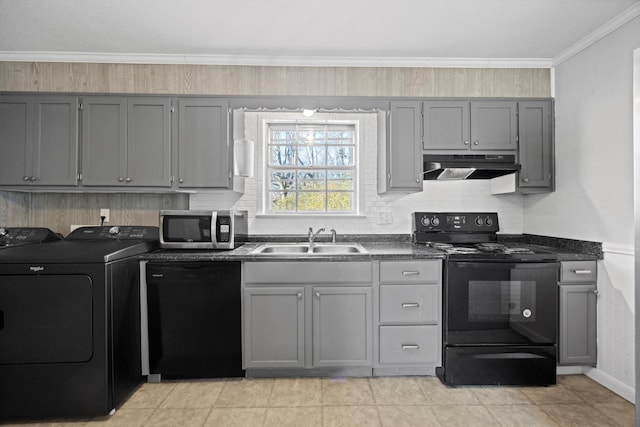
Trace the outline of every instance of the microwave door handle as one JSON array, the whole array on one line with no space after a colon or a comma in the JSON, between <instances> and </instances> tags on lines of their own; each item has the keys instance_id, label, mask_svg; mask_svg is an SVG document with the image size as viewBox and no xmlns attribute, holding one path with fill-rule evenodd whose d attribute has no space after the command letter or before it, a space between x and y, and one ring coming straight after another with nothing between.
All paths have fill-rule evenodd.
<instances>
[{"instance_id":1,"label":"microwave door handle","mask_svg":"<svg viewBox=\"0 0 640 427\"><path fill-rule=\"evenodd\" d=\"M218 218L217 219L218 213L219 212L215 211L213 213L212 211L211 226L211 241L214 248L217 243L217 236Z\"/></svg>"}]
</instances>

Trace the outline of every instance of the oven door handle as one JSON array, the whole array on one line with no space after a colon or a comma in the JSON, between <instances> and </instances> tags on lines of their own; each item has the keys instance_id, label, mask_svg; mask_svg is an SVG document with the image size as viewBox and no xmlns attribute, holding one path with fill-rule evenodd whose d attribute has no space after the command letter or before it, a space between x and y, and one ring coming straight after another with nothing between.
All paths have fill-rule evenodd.
<instances>
[{"instance_id":1,"label":"oven door handle","mask_svg":"<svg viewBox=\"0 0 640 427\"><path fill-rule=\"evenodd\" d=\"M525 263L513 262L506 263L502 262L495 262L491 261L479 262L450 261L448 266L455 268L471 268L478 269L485 268L510 270L515 268L522 269L546 269L552 267L559 267L559 262L550 262L546 261Z\"/></svg>"}]
</instances>

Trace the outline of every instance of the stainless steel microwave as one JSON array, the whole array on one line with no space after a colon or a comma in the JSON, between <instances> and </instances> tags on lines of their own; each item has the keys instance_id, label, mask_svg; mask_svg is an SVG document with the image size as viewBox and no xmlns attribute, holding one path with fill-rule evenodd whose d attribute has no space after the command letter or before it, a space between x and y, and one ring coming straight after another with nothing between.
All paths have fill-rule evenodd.
<instances>
[{"instance_id":1,"label":"stainless steel microwave","mask_svg":"<svg viewBox=\"0 0 640 427\"><path fill-rule=\"evenodd\" d=\"M247 241L248 230L247 217L247 211L225 210L161 210L160 215L160 248L181 249L233 249Z\"/></svg>"}]
</instances>

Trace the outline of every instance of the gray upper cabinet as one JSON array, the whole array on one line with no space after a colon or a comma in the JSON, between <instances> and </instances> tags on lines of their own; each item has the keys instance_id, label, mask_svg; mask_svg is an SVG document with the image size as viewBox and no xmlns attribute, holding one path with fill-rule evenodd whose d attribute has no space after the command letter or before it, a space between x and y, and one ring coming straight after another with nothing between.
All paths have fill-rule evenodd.
<instances>
[{"instance_id":1,"label":"gray upper cabinet","mask_svg":"<svg viewBox=\"0 0 640 427\"><path fill-rule=\"evenodd\" d=\"M466 101L462 100L448 101L435 100L423 102L424 137L423 146L424 150L429 150L445 152L450 150L461 151L508 151L517 149L517 101Z\"/></svg>"},{"instance_id":2,"label":"gray upper cabinet","mask_svg":"<svg viewBox=\"0 0 640 427\"><path fill-rule=\"evenodd\" d=\"M470 142L470 121L469 117L470 107L468 101L425 101L423 105L424 125L424 139L423 146L425 150L468 150Z\"/></svg>"},{"instance_id":3,"label":"gray upper cabinet","mask_svg":"<svg viewBox=\"0 0 640 427\"><path fill-rule=\"evenodd\" d=\"M121 97L100 96L83 98L82 145L82 185L89 186L171 187L171 99L159 97Z\"/></svg>"},{"instance_id":4,"label":"gray upper cabinet","mask_svg":"<svg viewBox=\"0 0 640 427\"><path fill-rule=\"evenodd\" d=\"M178 187L195 188L229 188L231 184L228 121L228 102L224 100L215 98L179 98L178 135Z\"/></svg>"},{"instance_id":5,"label":"gray upper cabinet","mask_svg":"<svg viewBox=\"0 0 640 427\"><path fill-rule=\"evenodd\" d=\"M0 157L0 186L76 186L78 182L78 98L73 96L58 96L40 95L26 96L17 95L0 97L0 149L2 153Z\"/></svg>"},{"instance_id":6,"label":"gray upper cabinet","mask_svg":"<svg viewBox=\"0 0 640 427\"><path fill-rule=\"evenodd\" d=\"M519 161L521 165L521 170L518 175L518 186L522 192L540 190L545 191L552 190L553 156L552 133L552 101L521 101L519 105Z\"/></svg>"},{"instance_id":7,"label":"gray upper cabinet","mask_svg":"<svg viewBox=\"0 0 640 427\"><path fill-rule=\"evenodd\" d=\"M379 178L378 192L383 193L389 191L420 191L422 187L422 160L420 152L421 128L421 101L393 101L390 105L390 112L389 135L386 142L386 147L380 147L382 159L379 169Z\"/></svg>"}]
</instances>

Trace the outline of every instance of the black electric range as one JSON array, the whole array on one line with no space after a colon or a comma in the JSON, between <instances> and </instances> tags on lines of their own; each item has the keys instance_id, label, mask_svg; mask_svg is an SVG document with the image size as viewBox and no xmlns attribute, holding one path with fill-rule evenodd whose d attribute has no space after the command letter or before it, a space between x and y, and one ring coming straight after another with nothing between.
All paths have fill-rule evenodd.
<instances>
[{"instance_id":1,"label":"black electric range","mask_svg":"<svg viewBox=\"0 0 640 427\"><path fill-rule=\"evenodd\" d=\"M443 342L442 367L435 371L444 383L452 386L473 385L548 385L556 383L557 283L559 263L553 251L528 245L498 242L499 223L497 213L475 212L444 213L414 212L413 217L413 243L428 245L447 253L443 281Z\"/></svg>"}]
</instances>

